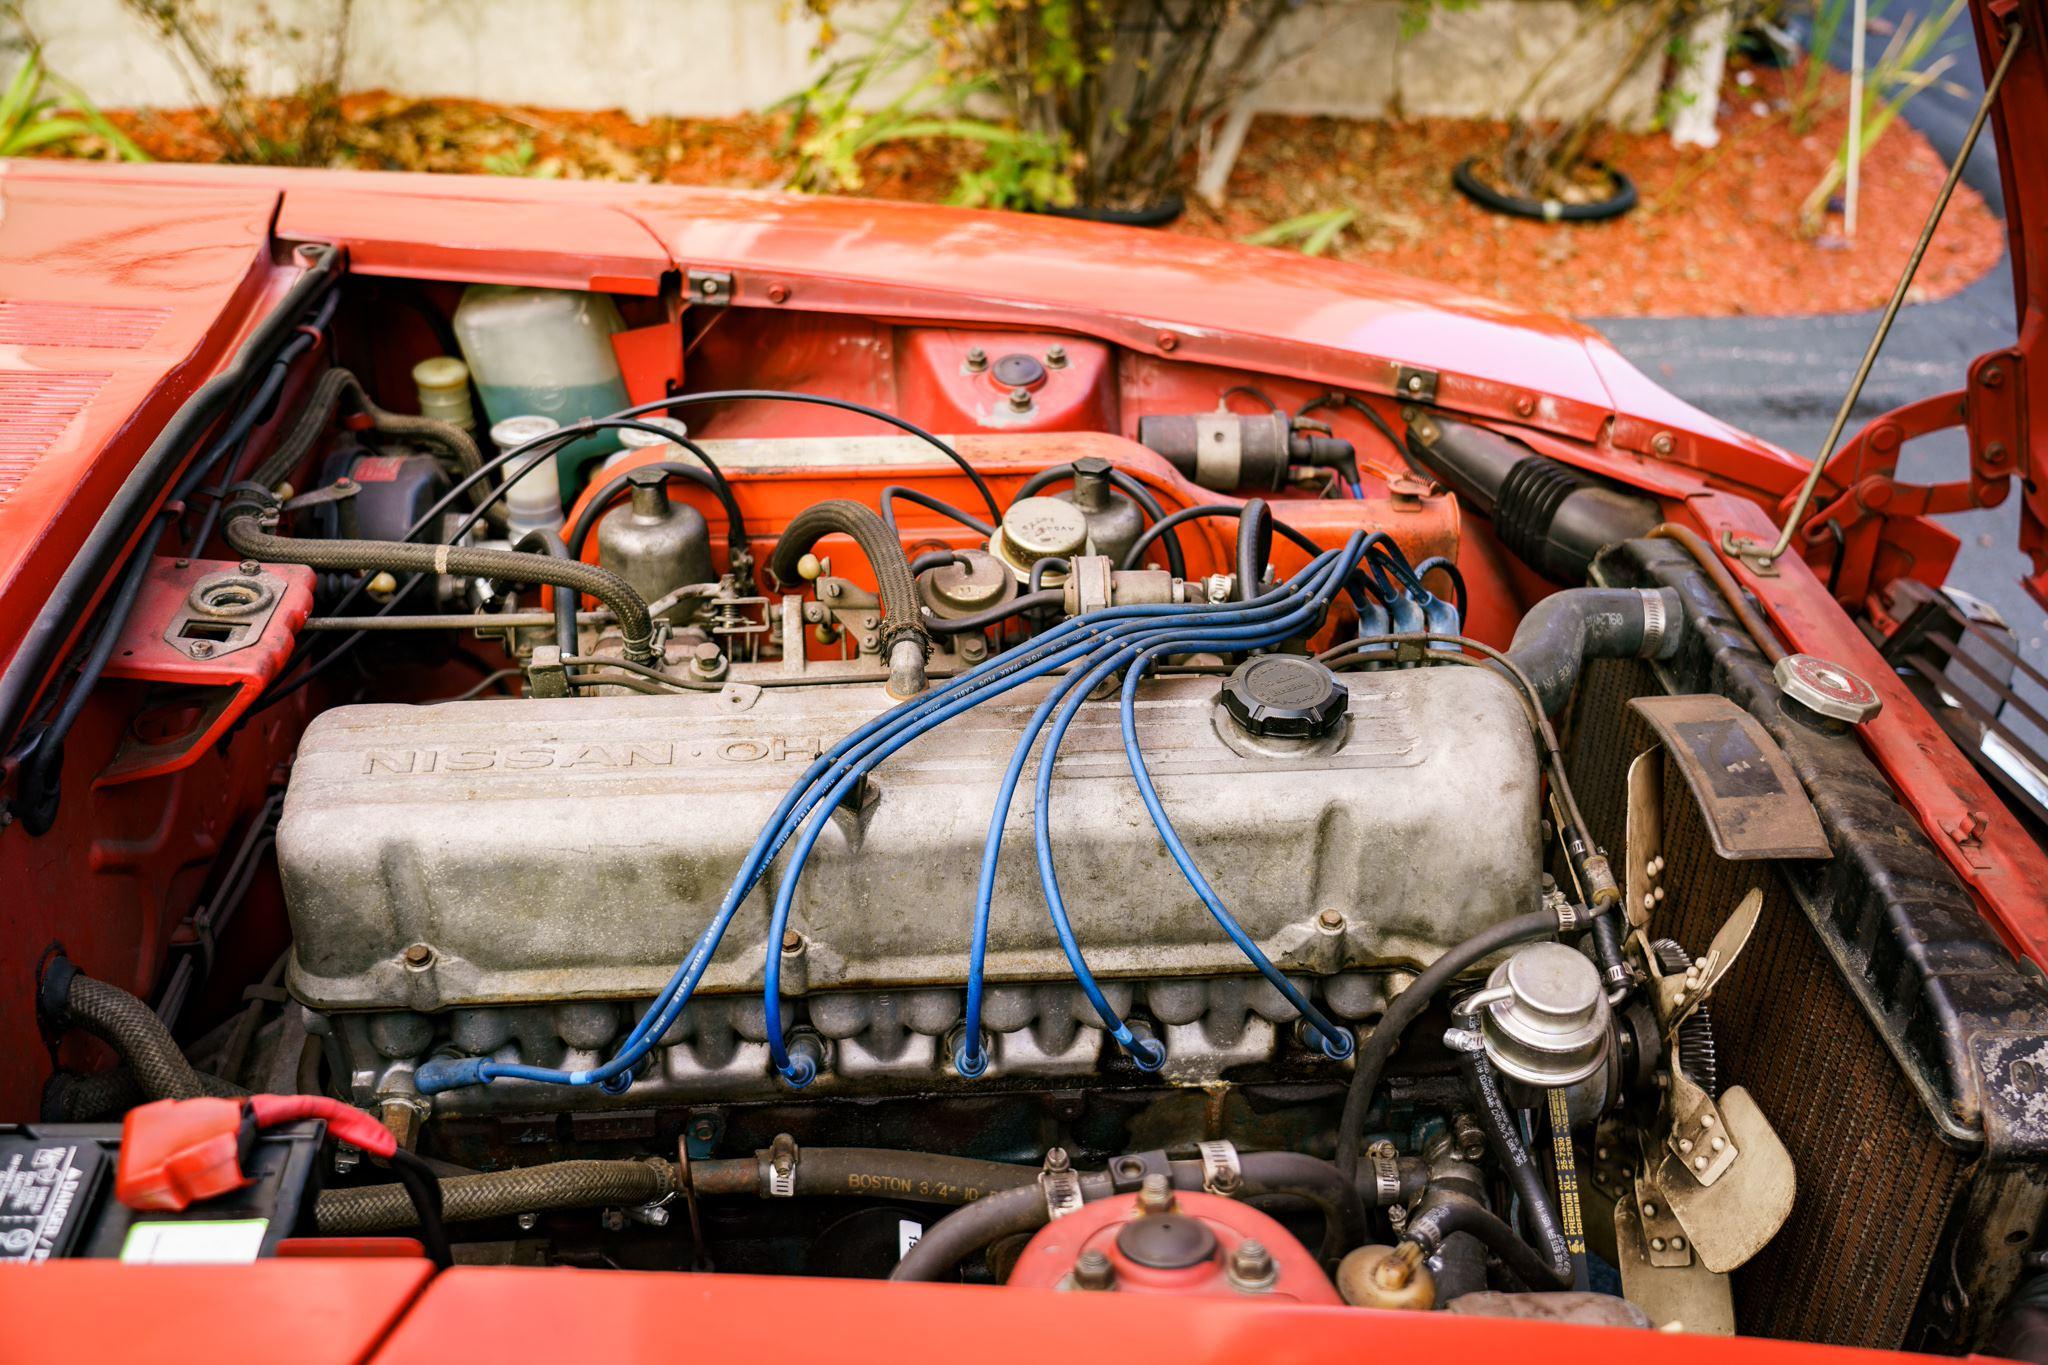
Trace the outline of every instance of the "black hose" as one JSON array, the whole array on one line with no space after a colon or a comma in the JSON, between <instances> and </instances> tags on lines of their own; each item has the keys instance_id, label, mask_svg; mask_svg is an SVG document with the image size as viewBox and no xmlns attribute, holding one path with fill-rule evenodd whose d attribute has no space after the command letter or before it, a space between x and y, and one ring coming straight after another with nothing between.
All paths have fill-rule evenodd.
<instances>
[{"instance_id":1,"label":"black hose","mask_svg":"<svg viewBox=\"0 0 2048 1365\"><path fill-rule=\"evenodd\" d=\"M899 485L890 485L883 488L879 496L880 515L892 534L900 535L894 513L894 502L900 498L939 513L985 536L993 536L995 529L993 525L942 500L914 489Z\"/></svg>"},{"instance_id":2,"label":"black hose","mask_svg":"<svg viewBox=\"0 0 2048 1365\"><path fill-rule=\"evenodd\" d=\"M1008 1236L1035 1231L1050 1221L1045 1192L1035 1183L995 1193L962 1207L930 1225L892 1271L888 1279L898 1282L935 1281L953 1274L962 1262Z\"/></svg>"},{"instance_id":3,"label":"black hose","mask_svg":"<svg viewBox=\"0 0 2048 1365\"><path fill-rule=\"evenodd\" d=\"M1034 1179L1033 1183L986 1196L935 1222L889 1276L896 1281L936 1280L952 1274L962 1262L1007 1236L1032 1231L1049 1221L1044 1192ZM1289 1195L1305 1199L1322 1211L1326 1222L1321 1258L1330 1263L1364 1239L1363 1207L1349 1181L1330 1163L1296 1152L1251 1152L1240 1155L1241 1182L1233 1197ZM1179 1190L1201 1190L1206 1180L1201 1161L1174 1161L1167 1163L1172 1185ZM1114 1192L1107 1175L1093 1173L1080 1176L1082 1198L1093 1201Z\"/></svg>"},{"instance_id":4,"label":"black hose","mask_svg":"<svg viewBox=\"0 0 2048 1365\"><path fill-rule=\"evenodd\" d=\"M743 557L751 559L751 549L743 517L729 485L723 483L706 469L674 462L655 462L622 472L604 484L587 500L564 540L571 556L580 559L588 537L602 514L621 497L630 491L632 474L641 469L655 469L669 477L687 480L704 488L718 500L727 520L728 555L735 564Z\"/></svg>"},{"instance_id":5,"label":"black hose","mask_svg":"<svg viewBox=\"0 0 2048 1365\"><path fill-rule=\"evenodd\" d=\"M1574 1282L1574 1261L1541 1171L1520 1136L1501 1089L1498 1076L1482 1047L1459 1053L1459 1064L1470 1089L1492 1153L1514 1189L1524 1215L1537 1232L1549 1281L1522 1276L1531 1288L1569 1288Z\"/></svg>"},{"instance_id":6,"label":"black hose","mask_svg":"<svg viewBox=\"0 0 2048 1365\"><path fill-rule=\"evenodd\" d=\"M1563 1274L1519 1237L1509 1224L1468 1196L1433 1187L1423 1198L1403 1230L1403 1240L1414 1242L1429 1257L1440 1255L1449 1239L1461 1233L1470 1235L1494 1253L1517 1279L1533 1291L1570 1289L1572 1282L1568 1264Z\"/></svg>"},{"instance_id":7,"label":"black hose","mask_svg":"<svg viewBox=\"0 0 2048 1365\"><path fill-rule=\"evenodd\" d=\"M1159 537L1184 523L1204 517L1240 518L1244 507L1234 504L1202 504L1178 510L1147 528L1127 552L1119 568L1132 569L1142 566L1144 554ZM1274 531L1294 544L1312 557L1322 553L1322 547L1304 533L1276 517L1273 521Z\"/></svg>"},{"instance_id":8,"label":"black hose","mask_svg":"<svg viewBox=\"0 0 2048 1365\"><path fill-rule=\"evenodd\" d=\"M453 1265L452 1253L445 1228L445 1206L441 1180L422 1158L402 1148L393 1153L390 1164L415 1211L423 1247L437 1268L446 1269Z\"/></svg>"},{"instance_id":9,"label":"black hose","mask_svg":"<svg viewBox=\"0 0 2048 1365\"><path fill-rule=\"evenodd\" d=\"M944 1154L868 1148L813 1147L803 1149L793 1172L795 1196L859 1196L897 1198L919 1202L966 1205L1000 1191L1026 1187L1036 1190L1041 1167L972 1159ZM692 1181L700 1193L716 1193L744 1179L746 1192L765 1195L760 1176L773 1153L765 1151L748 1160L692 1162ZM744 1168L724 1174L718 1167Z\"/></svg>"},{"instance_id":10,"label":"black hose","mask_svg":"<svg viewBox=\"0 0 2048 1365\"><path fill-rule=\"evenodd\" d=\"M727 390L675 395L626 408L617 416L636 417L653 412L726 401L776 401L826 407L863 415L905 431L938 450L960 468L984 499L994 522L1000 522L1002 510L993 492L981 475L952 447L928 431L900 417L860 403L828 396L776 390Z\"/></svg>"},{"instance_id":11,"label":"black hose","mask_svg":"<svg viewBox=\"0 0 2048 1365\"><path fill-rule=\"evenodd\" d=\"M126 1066L142 1096L148 1099L184 1099L246 1092L213 1078L200 1076L160 1018L146 1003L125 990L85 975L61 952L43 964L37 990L38 1011L59 1025L81 1027L109 1044ZM95 1087L87 1098L102 1103L107 1097Z\"/></svg>"},{"instance_id":12,"label":"black hose","mask_svg":"<svg viewBox=\"0 0 2048 1365\"><path fill-rule=\"evenodd\" d=\"M892 534L876 512L852 500L837 499L815 504L796 515L777 541L771 557L771 570L784 584L800 582L799 561L825 536L836 533L849 536L860 547L874 573L883 610L881 629L882 656L887 660L898 640L914 639L929 658L931 638L922 619L915 581L899 539Z\"/></svg>"},{"instance_id":13,"label":"black hose","mask_svg":"<svg viewBox=\"0 0 2048 1365\"><path fill-rule=\"evenodd\" d=\"M1519 623L1507 655L1534 684L1545 715L1556 716L1570 700L1586 659L1668 658L1682 643L1681 597L1672 589L1587 588L1558 591L1532 605Z\"/></svg>"},{"instance_id":14,"label":"black hose","mask_svg":"<svg viewBox=\"0 0 2048 1365\"><path fill-rule=\"evenodd\" d=\"M563 1208L634 1207L659 1201L675 1191L671 1165L662 1161L574 1160L523 1168L444 1178L439 1182L447 1221L462 1223ZM417 1225L414 1203L400 1184L324 1190L316 1203L316 1222L322 1236L343 1236L396 1231Z\"/></svg>"},{"instance_id":15,"label":"black hose","mask_svg":"<svg viewBox=\"0 0 2048 1365\"><path fill-rule=\"evenodd\" d=\"M964 553L957 551L930 551L909 562L913 576L921 576L925 573L955 565L971 569L974 562Z\"/></svg>"},{"instance_id":16,"label":"black hose","mask_svg":"<svg viewBox=\"0 0 2048 1365\"><path fill-rule=\"evenodd\" d=\"M577 653L579 644L577 612L580 601L579 595L558 588L551 593L557 647L565 654ZM541 527L525 533L513 547L515 551L543 554L564 560L574 559L561 536L555 532Z\"/></svg>"},{"instance_id":17,"label":"black hose","mask_svg":"<svg viewBox=\"0 0 2048 1365\"><path fill-rule=\"evenodd\" d=\"M1258 595L1270 557L1273 537L1273 519L1269 504L1262 498L1254 498L1244 506L1240 515L1236 545L1237 601L1249 601Z\"/></svg>"},{"instance_id":18,"label":"black hose","mask_svg":"<svg viewBox=\"0 0 2048 1365\"><path fill-rule=\"evenodd\" d=\"M1103 471L1109 482L1136 502L1154 526L1167 519L1164 509L1150 490L1129 474L1110 465ZM1073 462L1043 470L1026 481L1018 490L1013 501L1021 500L1060 480L1074 478L1077 472ZM1186 578L1185 560L1177 536L1169 529L1159 536L1173 576Z\"/></svg>"},{"instance_id":19,"label":"black hose","mask_svg":"<svg viewBox=\"0 0 2048 1365\"><path fill-rule=\"evenodd\" d=\"M1033 562L1027 583L1028 591L1035 594L1044 590L1043 583L1044 577L1050 573L1071 574L1072 566L1070 559L1057 556L1048 556Z\"/></svg>"},{"instance_id":20,"label":"black hose","mask_svg":"<svg viewBox=\"0 0 2048 1365\"><path fill-rule=\"evenodd\" d=\"M1460 974L1506 946L1555 934L1559 926L1555 913L1545 910L1531 912L1500 922L1449 949L1426 968L1393 1000L1357 1055L1338 1130L1335 1165L1348 1183L1355 1178L1363 1130L1382 1071L1408 1028L1443 987Z\"/></svg>"},{"instance_id":21,"label":"black hose","mask_svg":"<svg viewBox=\"0 0 2048 1365\"><path fill-rule=\"evenodd\" d=\"M244 556L262 561L306 564L317 569L366 572L384 569L421 574L444 573L552 586L594 596L612 610L624 637L626 658L640 663L651 659L652 620L646 603L626 580L601 568L573 560L517 552L452 545L427 545L407 541L303 540L263 531L257 521L265 509L246 499L227 511L224 534L231 545Z\"/></svg>"},{"instance_id":22,"label":"black hose","mask_svg":"<svg viewBox=\"0 0 2048 1365\"><path fill-rule=\"evenodd\" d=\"M934 617L926 622L927 629L935 635L955 635L984 630L1020 616L1027 612L1043 608L1064 608L1065 593L1063 589L1042 589L1025 593L1005 604L968 615L950 619Z\"/></svg>"}]
</instances>

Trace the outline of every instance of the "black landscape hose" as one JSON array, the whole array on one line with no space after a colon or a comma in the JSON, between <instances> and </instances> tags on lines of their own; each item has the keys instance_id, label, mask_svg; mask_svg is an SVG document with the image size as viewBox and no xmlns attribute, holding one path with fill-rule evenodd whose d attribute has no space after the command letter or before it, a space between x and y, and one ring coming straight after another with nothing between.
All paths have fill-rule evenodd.
<instances>
[{"instance_id":1,"label":"black landscape hose","mask_svg":"<svg viewBox=\"0 0 2048 1365\"><path fill-rule=\"evenodd\" d=\"M298 539L266 532L258 525L265 508L245 497L226 513L224 536L241 555L260 561L304 564L319 569L364 573L386 570L424 574L452 574L550 586L596 597L613 612L624 638L626 658L642 663L652 660L652 623L646 602L622 577L580 561L519 552L450 545L391 541Z\"/></svg>"},{"instance_id":2,"label":"black landscape hose","mask_svg":"<svg viewBox=\"0 0 2048 1365\"><path fill-rule=\"evenodd\" d=\"M1670 589L1587 588L1566 589L1539 600L1524 614L1506 654L1534 684L1545 715L1556 716L1569 701L1587 659L1665 658L1675 653L1682 641L1682 609L1678 594Z\"/></svg>"},{"instance_id":3,"label":"black landscape hose","mask_svg":"<svg viewBox=\"0 0 2048 1365\"><path fill-rule=\"evenodd\" d=\"M921 616L915 581L901 544L876 512L857 502L838 498L816 504L797 514L777 541L771 559L772 572L784 584L800 582L799 562L825 536L836 533L852 538L866 557L875 576L882 605L881 641L883 657L889 659L898 641L913 640L928 659L931 640Z\"/></svg>"},{"instance_id":4,"label":"black landscape hose","mask_svg":"<svg viewBox=\"0 0 2048 1365\"><path fill-rule=\"evenodd\" d=\"M1354 1071L1340 1119L1334 1165L1349 1184L1355 1177L1364 1128L1380 1076L1407 1028L1424 1012L1433 997L1457 976L1506 946L1553 935L1559 930L1558 916L1549 910L1530 912L1501 922L1444 952L1394 998L1364 1044L1359 1047Z\"/></svg>"}]
</instances>

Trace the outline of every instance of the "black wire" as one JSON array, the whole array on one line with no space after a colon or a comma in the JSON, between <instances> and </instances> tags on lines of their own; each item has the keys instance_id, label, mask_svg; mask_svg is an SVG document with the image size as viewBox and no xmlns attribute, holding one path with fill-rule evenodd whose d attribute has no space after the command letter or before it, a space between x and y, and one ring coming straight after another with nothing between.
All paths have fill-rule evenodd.
<instances>
[{"instance_id":1,"label":"black wire","mask_svg":"<svg viewBox=\"0 0 2048 1365\"><path fill-rule=\"evenodd\" d=\"M1001 606L967 616L947 620L928 613L923 620L924 629L934 634L953 635L987 629L1035 609L1064 605L1064 589L1049 589L1024 594Z\"/></svg>"},{"instance_id":2,"label":"black wire","mask_svg":"<svg viewBox=\"0 0 2048 1365\"><path fill-rule=\"evenodd\" d=\"M630 489L630 475L642 469L657 469L669 476L688 480L712 493L720 502L727 515L729 554L737 547L751 555L746 532L737 504L721 493L716 483L704 469L675 462L655 462L625 471L605 484L589 499L564 540L572 558L580 558L588 536L603 513Z\"/></svg>"},{"instance_id":3,"label":"black wire","mask_svg":"<svg viewBox=\"0 0 2048 1365\"><path fill-rule=\"evenodd\" d=\"M1237 504L1201 504L1176 511L1147 528L1126 554L1120 568L1127 569L1139 567L1143 561L1143 555L1160 536L1187 522L1206 517L1238 519L1245 509ZM1273 521L1273 530L1312 556L1322 553L1322 547L1304 533L1276 517Z\"/></svg>"},{"instance_id":4,"label":"black wire","mask_svg":"<svg viewBox=\"0 0 2048 1365\"><path fill-rule=\"evenodd\" d=\"M956 564L971 570L974 563L966 554L956 551L933 551L919 556L910 562L909 568L914 576Z\"/></svg>"},{"instance_id":5,"label":"black wire","mask_svg":"<svg viewBox=\"0 0 2048 1365\"><path fill-rule=\"evenodd\" d=\"M1273 535L1273 519L1270 506L1264 499L1254 498L1245 505L1240 515L1236 544L1237 596L1240 601L1250 601L1258 594L1270 557Z\"/></svg>"},{"instance_id":6,"label":"black wire","mask_svg":"<svg viewBox=\"0 0 2048 1365\"><path fill-rule=\"evenodd\" d=\"M881 517L892 535L899 535L893 505L898 498L914 503L946 516L984 536L993 536L994 526L938 498L901 485L889 485L881 491L879 502Z\"/></svg>"},{"instance_id":7,"label":"black wire","mask_svg":"<svg viewBox=\"0 0 2048 1365\"><path fill-rule=\"evenodd\" d=\"M1231 396L1242 393L1265 404L1271 413L1281 413L1281 406L1262 390L1254 386L1246 384L1237 384L1224 389L1219 398L1226 405Z\"/></svg>"},{"instance_id":8,"label":"black wire","mask_svg":"<svg viewBox=\"0 0 2048 1365\"><path fill-rule=\"evenodd\" d=\"M1110 467L1106 474L1112 485L1132 498L1155 525L1166 518L1163 507L1145 486L1122 470ZM1053 483L1074 477L1076 472L1073 463L1043 469L1029 478L1019 489L1013 502L1031 496ZM1170 569L1175 577L1186 578L1185 563L1177 536L1168 531L1164 539L1164 548Z\"/></svg>"},{"instance_id":9,"label":"black wire","mask_svg":"<svg viewBox=\"0 0 2048 1365\"><path fill-rule=\"evenodd\" d=\"M390 1158L391 1169L405 1187L418 1215L420 1239L430 1258L439 1269L448 1269L453 1263L451 1250L445 1227L442 1193L438 1177L423 1160L400 1147Z\"/></svg>"},{"instance_id":10,"label":"black wire","mask_svg":"<svg viewBox=\"0 0 2048 1365\"><path fill-rule=\"evenodd\" d=\"M577 609L580 603L580 593L557 586L551 592L557 648L564 653L576 653L578 648ZM525 533L512 548L524 552L534 551L565 560L574 558L558 533L544 529L535 529Z\"/></svg>"},{"instance_id":11,"label":"black wire","mask_svg":"<svg viewBox=\"0 0 2048 1365\"><path fill-rule=\"evenodd\" d=\"M781 401L827 407L864 415L907 432L939 450L962 470L986 502L993 522L1001 522L1001 508L993 492L981 475L953 447L917 425L885 411L847 400L818 395L776 390L727 390L674 395L624 409L618 416L633 417L652 412L725 401Z\"/></svg>"},{"instance_id":12,"label":"black wire","mask_svg":"<svg viewBox=\"0 0 2048 1365\"><path fill-rule=\"evenodd\" d=\"M1322 407L1347 406L1364 416L1387 441L1397 454L1406 457L1406 446L1376 410L1362 400L1352 395L1337 393L1333 391L1304 405L1297 413L1297 417Z\"/></svg>"}]
</instances>

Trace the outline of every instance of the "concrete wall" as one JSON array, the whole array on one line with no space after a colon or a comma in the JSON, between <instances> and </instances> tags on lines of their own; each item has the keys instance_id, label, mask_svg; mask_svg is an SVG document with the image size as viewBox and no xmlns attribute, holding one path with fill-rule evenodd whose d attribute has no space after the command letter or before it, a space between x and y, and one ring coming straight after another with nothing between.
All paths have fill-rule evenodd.
<instances>
[{"instance_id":1,"label":"concrete wall","mask_svg":"<svg viewBox=\"0 0 2048 1365\"><path fill-rule=\"evenodd\" d=\"M463 97L568 109L623 109L638 115L727 115L763 107L808 83L817 23L797 0L354 0L349 35L348 86L422 96ZM1292 15L1274 45L1285 60L1261 89L1260 106L1279 112L1371 117L1387 114L1502 117L1536 68L1577 28L1580 6L1571 0L1480 0L1462 9L1439 8L1419 35L1401 37L1402 0L1326 0ZM194 103L193 90L169 44L117 0L25 0L24 17L44 43L49 64L105 106L172 107ZM337 0L189 0L230 61L241 64L259 93L289 93L318 69L318 49L338 13ZM1584 107L1628 46L1626 27L1642 7L1624 3L1619 17L1596 28L1545 85L1544 113ZM1632 78L1610 109L1620 120L1639 127L1653 115L1662 72L1654 60ZM842 0L834 15L843 27L894 9L890 0Z\"/></svg>"}]
</instances>

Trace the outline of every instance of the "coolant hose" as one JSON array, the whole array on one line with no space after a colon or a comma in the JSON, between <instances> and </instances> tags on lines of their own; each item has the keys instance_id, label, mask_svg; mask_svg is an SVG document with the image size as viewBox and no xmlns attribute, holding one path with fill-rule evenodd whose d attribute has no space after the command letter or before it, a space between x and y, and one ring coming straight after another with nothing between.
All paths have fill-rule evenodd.
<instances>
[{"instance_id":1,"label":"coolant hose","mask_svg":"<svg viewBox=\"0 0 2048 1365\"><path fill-rule=\"evenodd\" d=\"M876 512L857 502L836 498L808 507L794 518L776 542L770 565L778 581L791 584L800 581L799 563L821 538L834 533L847 535L861 548L875 576L883 609L880 635L883 657L891 663L891 691L902 697L922 690L923 664L930 656L931 638L924 626L914 578L901 544ZM917 685L905 691L897 679L898 647L914 643L917 653Z\"/></svg>"},{"instance_id":2,"label":"coolant hose","mask_svg":"<svg viewBox=\"0 0 2048 1365\"><path fill-rule=\"evenodd\" d=\"M1587 659L1669 658L1682 641L1680 597L1671 589L1572 588L1542 598L1526 611L1506 655L1532 681L1546 715L1556 716L1569 700Z\"/></svg>"},{"instance_id":3,"label":"coolant hose","mask_svg":"<svg viewBox=\"0 0 2048 1365\"><path fill-rule=\"evenodd\" d=\"M223 535L240 554L257 561L296 563L324 570L370 573L380 569L423 574L451 574L549 586L595 597L614 613L624 639L626 658L635 663L652 662L652 620L646 603L628 582L605 569L579 561L514 551L393 541L297 539L264 531L258 522L265 509L245 496L227 511Z\"/></svg>"},{"instance_id":4,"label":"coolant hose","mask_svg":"<svg viewBox=\"0 0 2048 1365\"><path fill-rule=\"evenodd\" d=\"M677 1166L660 1159L571 1161L442 1179L447 1221L478 1221L552 1209L634 1206L656 1202L679 1190ZM791 1168L793 1196L883 1197L938 1204L966 1204L998 1191L1036 1185L1040 1167L890 1149L802 1148ZM323 1235L353 1235L401 1230L416 1225L417 1213L401 1185L325 1190L315 1212ZM775 1154L770 1149L748 1157L691 1161L690 1184L699 1197L767 1195L767 1169Z\"/></svg>"},{"instance_id":5,"label":"coolant hose","mask_svg":"<svg viewBox=\"0 0 2048 1365\"><path fill-rule=\"evenodd\" d=\"M1538 1254L1551 1283L1522 1277L1533 1288L1570 1288L1575 1280L1573 1259L1539 1167L1522 1139L1500 1088L1499 1077L1482 1047L1459 1053L1459 1064L1469 1086L1492 1154L1505 1172L1529 1224L1534 1228L1544 1251ZM1476 1226L1460 1229L1482 1235Z\"/></svg>"},{"instance_id":6,"label":"coolant hose","mask_svg":"<svg viewBox=\"0 0 2048 1365\"><path fill-rule=\"evenodd\" d=\"M203 1077L191 1064L160 1017L143 1000L111 984L84 975L62 954L52 957L43 969L38 986L38 1011L62 1025L80 1027L109 1043L127 1066L134 1084L146 1099L186 1099L247 1093L213 1077ZM122 1083L115 1081L93 1082L89 1078L72 1084L87 1086L82 1101L103 1104Z\"/></svg>"},{"instance_id":7,"label":"coolant hose","mask_svg":"<svg viewBox=\"0 0 2048 1365\"><path fill-rule=\"evenodd\" d=\"M355 375L345 368L333 367L320 376L301 409L300 416L250 478L268 488L276 486L297 467L325 434L342 394L350 395L378 434L423 440L447 451L463 476L476 474L483 466L482 454L472 434L451 422L385 410L371 400ZM496 526L504 524L503 507L494 506L488 514ZM480 501L489 491L480 481L473 491L473 500Z\"/></svg>"},{"instance_id":8,"label":"coolant hose","mask_svg":"<svg viewBox=\"0 0 2048 1365\"><path fill-rule=\"evenodd\" d=\"M1432 998L1454 978L1506 946L1554 935L1559 929L1558 916L1549 910L1533 911L1499 923L1444 952L1393 999L1367 1041L1360 1047L1340 1120L1334 1164L1348 1184L1354 1180L1364 1128L1381 1074L1405 1031L1428 1006Z\"/></svg>"},{"instance_id":9,"label":"coolant hose","mask_svg":"<svg viewBox=\"0 0 2048 1365\"><path fill-rule=\"evenodd\" d=\"M443 1218L448 1222L470 1222L562 1208L633 1207L658 1202L674 1192L673 1167L663 1161L572 1160L518 1169L442 1178ZM403 1184L323 1190L316 1204L316 1221L322 1236L344 1236L388 1232L418 1226L418 1213Z\"/></svg>"},{"instance_id":10,"label":"coolant hose","mask_svg":"<svg viewBox=\"0 0 2048 1365\"><path fill-rule=\"evenodd\" d=\"M1403 1240L1414 1242L1428 1258L1440 1254L1451 1237L1459 1233L1469 1234L1498 1256L1507 1269L1531 1290L1568 1290L1572 1284L1568 1260L1562 1273L1520 1238L1509 1224L1468 1196L1433 1186L1425 1195L1403 1230Z\"/></svg>"},{"instance_id":11,"label":"coolant hose","mask_svg":"<svg viewBox=\"0 0 2048 1365\"><path fill-rule=\"evenodd\" d=\"M935 1281L953 1273L962 1262L1010 1235L1037 1230L1049 1221L1046 1197L1034 1174L1032 1184L994 1194L968 1204L930 1226L889 1276L894 1281ZM1364 1225L1357 1195L1330 1163L1296 1152L1249 1152L1239 1155L1241 1183L1232 1196L1240 1198L1283 1194L1303 1198L1322 1211L1327 1221L1321 1259L1331 1261L1363 1240ZM1167 1164L1174 1189L1203 1190L1206 1172L1200 1161L1173 1161ZM1089 1173L1080 1178L1082 1197L1093 1202L1114 1192L1106 1174Z\"/></svg>"}]
</instances>

